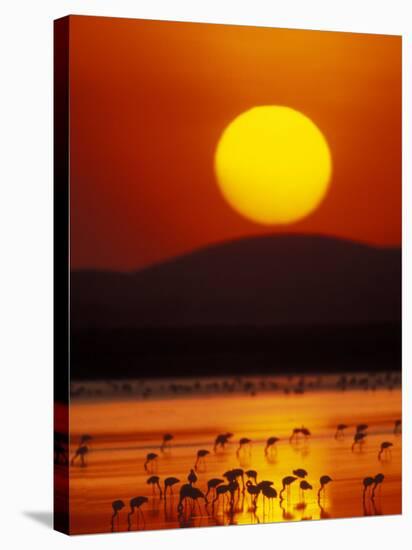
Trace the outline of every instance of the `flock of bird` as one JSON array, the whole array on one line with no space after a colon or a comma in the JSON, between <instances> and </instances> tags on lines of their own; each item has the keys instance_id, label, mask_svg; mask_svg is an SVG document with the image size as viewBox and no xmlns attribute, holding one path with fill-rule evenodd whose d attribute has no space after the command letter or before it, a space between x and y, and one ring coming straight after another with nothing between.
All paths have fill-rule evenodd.
<instances>
[{"instance_id":1,"label":"flock of bird","mask_svg":"<svg viewBox=\"0 0 412 550\"><path fill-rule=\"evenodd\" d=\"M276 378L246 379L242 377L236 377L228 379L218 379L205 381L197 380L176 381L159 384L149 380L129 381L121 381L107 380L103 383L95 384L73 383L71 387L71 394L72 398L91 396L95 397L111 395L129 395L140 396L144 399L166 394L175 396L202 394L221 394L239 392L254 396L263 392L281 392L285 394L301 394L307 391L316 390L323 388L337 389L343 391L348 389L367 390L386 389L391 390L400 385L402 379L398 373L385 372L378 375L372 373L359 375L342 375L338 377L306 376L290 376L283 380Z\"/></svg>"},{"instance_id":2,"label":"flock of bird","mask_svg":"<svg viewBox=\"0 0 412 550\"><path fill-rule=\"evenodd\" d=\"M206 460L211 451L199 448L194 459L194 463L184 482L175 477L167 477L162 480L155 472L156 464L160 457L158 453L151 452L146 455L143 467L148 476L146 484L152 487L152 498L158 498L166 503L167 499L173 499L174 488L180 484L176 512L179 518L194 516L197 508L201 516L200 502L204 503L206 516L214 516L222 504L230 516L239 511L238 502L247 497L250 503L249 510L256 513L260 497L264 507L267 500L271 506L275 498L279 500L280 507L284 510L282 504L283 500L290 501L292 484L299 487L299 506L305 507L305 494L314 490L314 484L308 481L308 472L302 468L295 469L281 480L281 488L278 492L272 480L259 480L258 471L251 469L233 468L223 473L221 477L208 479L204 491L198 487L198 473L206 471ZM132 530L133 518L135 515L138 529L141 521L145 525L144 513L142 507L149 502L149 496L137 496L130 499L127 520L128 529ZM381 472L373 476L368 476L363 479L362 501L365 509L366 500L374 501L377 491L382 485L385 477ZM85 456L87 452L87 444L92 438L88 435L83 435L71 461L72 466L79 459L81 467L85 465ZM356 426L351 450L361 449L367 436L368 425L360 424ZM124 500L118 499L112 502L111 530L119 529L119 518L121 510L127 506ZM321 517L329 517L323 514L322 499L327 485L333 481L329 475L322 475L317 484L317 502L321 511ZM300 440L306 441L312 435L308 428L302 426L293 429L289 439L289 444L298 444ZM234 436L229 432L218 434L213 445L213 452L218 453L224 450ZM235 454L238 459L242 453L250 453L252 441L244 437L238 441ZM174 436L168 433L163 436L160 446L160 454L170 453ZM274 436L267 439L264 448L265 458L276 452L276 446L280 439ZM385 440L381 444L377 457L379 461L387 460L393 443ZM334 434L335 439L343 439L349 426L339 423ZM401 420L396 420L393 429L394 434L401 434Z\"/></svg>"}]
</instances>

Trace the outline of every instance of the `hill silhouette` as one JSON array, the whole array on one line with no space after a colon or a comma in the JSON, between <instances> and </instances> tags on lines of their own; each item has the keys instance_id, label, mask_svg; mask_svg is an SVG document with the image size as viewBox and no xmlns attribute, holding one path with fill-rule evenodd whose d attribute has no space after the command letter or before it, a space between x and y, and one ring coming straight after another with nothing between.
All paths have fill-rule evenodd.
<instances>
[{"instance_id":1,"label":"hill silhouette","mask_svg":"<svg viewBox=\"0 0 412 550\"><path fill-rule=\"evenodd\" d=\"M371 369L399 369L401 353L401 252L399 248L378 248L334 238L315 236L285 235L248 238L208 247L137 272L123 273L87 270L71 272L71 378L95 378L104 377L271 373L289 371L320 371Z\"/></svg>"},{"instance_id":2,"label":"hill silhouette","mask_svg":"<svg viewBox=\"0 0 412 550\"><path fill-rule=\"evenodd\" d=\"M137 272L125 273L94 271L80 271L71 273L71 327L112 327L218 325L261 325L399 322L401 303L401 254L399 248L377 248L348 241L325 237L288 235L249 238L212 246Z\"/></svg>"}]
</instances>

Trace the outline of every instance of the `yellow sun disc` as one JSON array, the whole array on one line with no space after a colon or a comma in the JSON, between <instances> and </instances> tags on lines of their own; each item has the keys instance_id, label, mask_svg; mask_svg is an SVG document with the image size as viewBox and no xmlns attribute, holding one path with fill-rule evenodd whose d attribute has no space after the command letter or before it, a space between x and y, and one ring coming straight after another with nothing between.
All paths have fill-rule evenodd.
<instances>
[{"instance_id":1,"label":"yellow sun disc","mask_svg":"<svg viewBox=\"0 0 412 550\"><path fill-rule=\"evenodd\" d=\"M330 182L332 167L331 154L327 141L320 130L308 117L293 109L282 106L259 106L242 113L231 122L222 133L215 152L215 170L220 189L228 203L239 213L249 219L262 224L289 224L301 219L316 209L326 194Z\"/></svg>"}]
</instances>

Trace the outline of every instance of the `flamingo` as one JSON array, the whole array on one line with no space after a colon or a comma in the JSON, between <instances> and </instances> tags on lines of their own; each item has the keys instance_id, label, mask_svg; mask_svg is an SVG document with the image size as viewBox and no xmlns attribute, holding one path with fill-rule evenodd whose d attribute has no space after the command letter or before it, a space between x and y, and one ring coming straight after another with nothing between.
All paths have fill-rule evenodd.
<instances>
[{"instance_id":1,"label":"flamingo","mask_svg":"<svg viewBox=\"0 0 412 550\"><path fill-rule=\"evenodd\" d=\"M278 497L277 496L277 490L269 485L263 485L261 488L262 495L266 498L268 498L270 503L274 498Z\"/></svg>"},{"instance_id":2,"label":"flamingo","mask_svg":"<svg viewBox=\"0 0 412 550\"><path fill-rule=\"evenodd\" d=\"M207 505L207 501L203 493L200 489L193 487L191 483L185 484L181 486L180 493L180 497L178 507L178 511L180 515L183 510L183 502L188 498L192 500L193 502L198 504L200 511L200 506L198 502L200 498L205 500L205 504Z\"/></svg>"},{"instance_id":3,"label":"flamingo","mask_svg":"<svg viewBox=\"0 0 412 550\"><path fill-rule=\"evenodd\" d=\"M290 437L289 438L289 442L292 443L293 441L297 441L298 436L301 432L301 428L294 428Z\"/></svg>"},{"instance_id":4,"label":"flamingo","mask_svg":"<svg viewBox=\"0 0 412 550\"><path fill-rule=\"evenodd\" d=\"M159 497L162 498L162 490L160 484L160 480L158 476L157 475L153 475L149 477L146 482L147 484L152 485L152 492L154 497L155 491L155 486L158 488L159 492Z\"/></svg>"},{"instance_id":5,"label":"flamingo","mask_svg":"<svg viewBox=\"0 0 412 550\"><path fill-rule=\"evenodd\" d=\"M169 488L171 495L173 495L173 486L180 482L180 481L178 478L174 477L168 477L164 479L164 489L163 493L165 500L166 498L167 489Z\"/></svg>"},{"instance_id":6,"label":"flamingo","mask_svg":"<svg viewBox=\"0 0 412 550\"><path fill-rule=\"evenodd\" d=\"M197 457L195 462L194 469L196 471L198 471L201 464L204 464L204 460L206 456L210 454L211 453L207 450L202 449L197 451Z\"/></svg>"},{"instance_id":7,"label":"flamingo","mask_svg":"<svg viewBox=\"0 0 412 550\"><path fill-rule=\"evenodd\" d=\"M374 484L373 484L371 497L373 500L375 496L375 492L378 486L381 485L384 480L384 474L380 473L379 473L375 476L374 480Z\"/></svg>"},{"instance_id":8,"label":"flamingo","mask_svg":"<svg viewBox=\"0 0 412 550\"><path fill-rule=\"evenodd\" d=\"M168 433L167 433L163 435L162 444L161 442L160 450L161 452L165 452L166 450L166 448L170 448L170 442L172 441L174 437L172 434Z\"/></svg>"},{"instance_id":9,"label":"flamingo","mask_svg":"<svg viewBox=\"0 0 412 550\"><path fill-rule=\"evenodd\" d=\"M230 491L230 487L229 483L227 484L219 484L215 489L215 496L212 502L212 507L214 508L215 503L218 501L220 496L225 494Z\"/></svg>"},{"instance_id":10,"label":"flamingo","mask_svg":"<svg viewBox=\"0 0 412 550\"><path fill-rule=\"evenodd\" d=\"M249 479L246 483L246 489L248 493L251 497L252 505L255 509L256 507L256 502L261 490L261 488L256 485L252 484L252 483Z\"/></svg>"},{"instance_id":11,"label":"flamingo","mask_svg":"<svg viewBox=\"0 0 412 550\"><path fill-rule=\"evenodd\" d=\"M366 437L366 434L363 432L356 432L354 436L354 438L353 443L351 449L353 453L354 451L355 447L357 444L360 450L361 450L363 444Z\"/></svg>"},{"instance_id":12,"label":"flamingo","mask_svg":"<svg viewBox=\"0 0 412 550\"><path fill-rule=\"evenodd\" d=\"M327 475L324 475L320 477L320 487L318 491L318 503L320 500L322 490L324 493L325 491L325 486L332 481L333 481L331 477Z\"/></svg>"},{"instance_id":13,"label":"flamingo","mask_svg":"<svg viewBox=\"0 0 412 550\"><path fill-rule=\"evenodd\" d=\"M269 437L266 442L266 445L264 451L265 456L268 456L269 452L275 449L276 449L276 444L279 440L279 438L275 437Z\"/></svg>"},{"instance_id":14,"label":"flamingo","mask_svg":"<svg viewBox=\"0 0 412 550\"><path fill-rule=\"evenodd\" d=\"M143 524L145 524L145 521L143 511L141 510L141 506L146 503L148 502L148 498L144 496L137 496L139 497L135 497L130 500L130 511L128 514L128 530L132 529L131 528L131 517L136 510L137 514L137 521L140 513L143 520Z\"/></svg>"},{"instance_id":15,"label":"flamingo","mask_svg":"<svg viewBox=\"0 0 412 550\"><path fill-rule=\"evenodd\" d=\"M279 494L279 497L282 501L282 496L285 490L286 488L287 490L287 496L289 496L290 492L290 486L295 480L296 482L297 477L291 476L287 476L282 479L282 489Z\"/></svg>"},{"instance_id":16,"label":"flamingo","mask_svg":"<svg viewBox=\"0 0 412 550\"><path fill-rule=\"evenodd\" d=\"M231 471L233 476L234 476L234 480L237 480L237 478L241 478L242 479L242 483L243 491L245 490L244 474L244 470L240 468L236 468Z\"/></svg>"},{"instance_id":17,"label":"flamingo","mask_svg":"<svg viewBox=\"0 0 412 550\"><path fill-rule=\"evenodd\" d=\"M249 447L249 455L250 453L250 448L251 440L248 438L244 437L239 440L239 444L238 448L236 452L236 455L239 457L240 452L247 446Z\"/></svg>"},{"instance_id":18,"label":"flamingo","mask_svg":"<svg viewBox=\"0 0 412 550\"><path fill-rule=\"evenodd\" d=\"M356 426L356 433L363 432L367 430L368 429L368 425L366 424L360 424Z\"/></svg>"},{"instance_id":19,"label":"flamingo","mask_svg":"<svg viewBox=\"0 0 412 550\"><path fill-rule=\"evenodd\" d=\"M188 481L191 486L197 482L198 478L194 470L192 469L191 468L190 472L187 477Z\"/></svg>"},{"instance_id":20,"label":"flamingo","mask_svg":"<svg viewBox=\"0 0 412 550\"><path fill-rule=\"evenodd\" d=\"M378 460L381 460L382 454L384 453L386 458L389 452L390 454L390 449L393 445L393 443L386 441L385 441L381 443L380 450L378 454Z\"/></svg>"},{"instance_id":21,"label":"flamingo","mask_svg":"<svg viewBox=\"0 0 412 550\"><path fill-rule=\"evenodd\" d=\"M340 439L344 437L344 430L345 430L349 427L345 424L341 423L342 424L338 424L337 427L334 437L336 438L334 439Z\"/></svg>"},{"instance_id":22,"label":"flamingo","mask_svg":"<svg viewBox=\"0 0 412 550\"><path fill-rule=\"evenodd\" d=\"M304 492L308 490L312 490L313 489L312 485L305 480L302 480L300 483L300 487L302 499L303 502L304 500Z\"/></svg>"},{"instance_id":23,"label":"flamingo","mask_svg":"<svg viewBox=\"0 0 412 550\"><path fill-rule=\"evenodd\" d=\"M256 485L257 481L257 471L253 470L248 470L245 472L246 476L250 479L253 479L255 482Z\"/></svg>"},{"instance_id":24,"label":"flamingo","mask_svg":"<svg viewBox=\"0 0 412 550\"><path fill-rule=\"evenodd\" d=\"M86 466L85 457L89 451L88 446L86 445L80 445L75 452L74 456L73 456L71 461L71 465L74 465L74 462L77 457L80 457L80 463L81 467L85 467Z\"/></svg>"},{"instance_id":25,"label":"flamingo","mask_svg":"<svg viewBox=\"0 0 412 550\"><path fill-rule=\"evenodd\" d=\"M225 432L227 433L220 434L216 437L214 445L214 452L216 453L218 449L219 448L224 449L229 440L229 439L233 437L233 434L229 432Z\"/></svg>"},{"instance_id":26,"label":"flamingo","mask_svg":"<svg viewBox=\"0 0 412 550\"><path fill-rule=\"evenodd\" d=\"M374 478L370 477L365 477L363 480L363 500L365 500L366 494L369 487L374 484Z\"/></svg>"},{"instance_id":27,"label":"flamingo","mask_svg":"<svg viewBox=\"0 0 412 550\"><path fill-rule=\"evenodd\" d=\"M111 529L113 533L114 531L114 522L116 517L117 517L118 529L119 527L119 511L124 508L125 504L122 500L116 500L112 502L112 504L113 514L111 518Z\"/></svg>"},{"instance_id":28,"label":"flamingo","mask_svg":"<svg viewBox=\"0 0 412 550\"><path fill-rule=\"evenodd\" d=\"M308 475L307 471L303 469L294 469L292 473L297 477L303 479Z\"/></svg>"},{"instance_id":29,"label":"flamingo","mask_svg":"<svg viewBox=\"0 0 412 550\"><path fill-rule=\"evenodd\" d=\"M219 478L213 478L207 481L207 491L205 495L206 500L207 499L208 495L212 489L216 491L216 488L224 483L224 480Z\"/></svg>"},{"instance_id":30,"label":"flamingo","mask_svg":"<svg viewBox=\"0 0 412 550\"><path fill-rule=\"evenodd\" d=\"M158 457L159 456L155 453L148 453L146 456L146 460L144 464L144 468L146 472L150 472L149 471L148 465L153 463ZM152 470L153 472L153 467Z\"/></svg>"}]
</instances>

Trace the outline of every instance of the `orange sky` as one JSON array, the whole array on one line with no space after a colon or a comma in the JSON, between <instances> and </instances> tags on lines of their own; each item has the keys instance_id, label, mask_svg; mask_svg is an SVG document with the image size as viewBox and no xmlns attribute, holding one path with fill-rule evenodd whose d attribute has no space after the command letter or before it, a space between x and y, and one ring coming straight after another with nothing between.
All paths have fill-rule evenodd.
<instances>
[{"instance_id":1,"label":"orange sky","mask_svg":"<svg viewBox=\"0 0 412 550\"><path fill-rule=\"evenodd\" d=\"M73 16L70 21L70 52L71 268L134 269L213 243L246 236L285 231L334 235L381 245L401 243L401 37L151 21ZM213 155L218 138L227 124L240 113L255 105L285 105L303 112L318 125L328 140L333 156L333 176L328 196L315 212L300 222L284 227L265 227L244 219L225 202L217 186L213 171Z\"/></svg>"}]
</instances>

